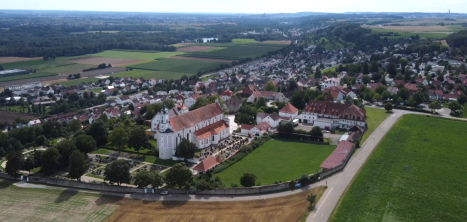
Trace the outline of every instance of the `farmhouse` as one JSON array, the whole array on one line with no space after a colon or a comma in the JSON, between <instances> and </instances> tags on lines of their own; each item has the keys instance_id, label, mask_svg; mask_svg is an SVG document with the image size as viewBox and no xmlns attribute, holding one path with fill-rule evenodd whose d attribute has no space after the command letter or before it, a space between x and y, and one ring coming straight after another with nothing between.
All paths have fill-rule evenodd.
<instances>
[{"instance_id":1,"label":"farmhouse","mask_svg":"<svg viewBox=\"0 0 467 222\"><path fill-rule=\"evenodd\" d=\"M224 139L230 137L229 123L229 119L224 117L223 111L217 100L216 102L192 111L170 117L169 109L165 108L158 113L153 119L151 128L155 129L156 132L155 137L159 151L159 158L164 159L170 159L175 157L176 149L178 145L182 140L184 138L191 142L195 143L198 149L206 148L212 144L217 144Z\"/></svg>"},{"instance_id":2,"label":"farmhouse","mask_svg":"<svg viewBox=\"0 0 467 222\"><path fill-rule=\"evenodd\" d=\"M311 123L315 124L320 127L326 129L337 129L335 128L347 129L352 126L355 125L363 127L366 127L366 114L365 110L358 107L358 106L346 104L336 103L325 101L317 101L311 100L306 106L301 115L303 123Z\"/></svg>"}]
</instances>

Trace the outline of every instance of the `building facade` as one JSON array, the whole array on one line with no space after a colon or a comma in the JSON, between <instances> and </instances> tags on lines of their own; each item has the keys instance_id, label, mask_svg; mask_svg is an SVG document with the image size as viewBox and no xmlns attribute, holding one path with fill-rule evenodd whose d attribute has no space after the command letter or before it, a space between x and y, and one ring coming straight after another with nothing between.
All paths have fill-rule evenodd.
<instances>
[{"instance_id":1,"label":"building facade","mask_svg":"<svg viewBox=\"0 0 467 222\"><path fill-rule=\"evenodd\" d=\"M354 105L336 103L325 101L317 101L311 100L306 106L302 113L302 117L301 121L304 123L309 123L314 124L315 120L318 126L325 128L334 129L336 128L347 129L352 126L355 125L366 128L366 111ZM323 119L329 119L333 121L327 121Z\"/></svg>"},{"instance_id":2,"label":"building facade","mask_svg":"<svg viewBox=\"0 0 467 222\"><path fill-rule=\"evenodd\" d=\"M228 118L224 118L223 111L218 102L216 102L192 111L170 117L169 110L165 108L154 117L152 123L156 133L155 137L159 151L159 158L164 159L171 159L176 157L176 149L178 145L182 140L184 138L196 145L198 149L202 149L214 144L218 144L223 139L230 137L229 121Z\"/></svg>"}]
</instances>

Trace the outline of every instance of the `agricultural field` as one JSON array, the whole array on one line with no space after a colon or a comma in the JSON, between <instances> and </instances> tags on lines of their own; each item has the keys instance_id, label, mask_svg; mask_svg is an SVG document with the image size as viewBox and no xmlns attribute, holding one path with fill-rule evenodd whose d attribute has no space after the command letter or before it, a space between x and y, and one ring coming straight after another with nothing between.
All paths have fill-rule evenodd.
<instances>
[{"instance_id":1,"label":"agricultural field","mask_svg":"<svg viewBox=\"0 0 467 222\"><path fill-rule=\"evenodd\" d=\"M175 59L192 60L206 61L217 62L221 62L230 63L234 61L234 60L219 59L207 58L190 57L184 56L173 56L175 57L170 57L170 59Z\"/></svg>"},{"instance_id":2,"label":"agricultural field","mask_svg":"<svg viewBox=\"0 0 467 222\"><path fill-rule=\"evenodd\" d=\"M20 75L13 76L3 77L0 78L0 82L15 81L15 80L30 79L42 77L55 76L58 74L52 73L41 72L37 72L35 73Z\"/></svg>"},{"instance_id":3,"label":"agricultural field","mask_svg":"<svg viewBox=\"0 0 467 222\"><path fill-rule=\"evenodd\" d=\"M130 67L137 69L149 70L162 71L180 72L187 73L191 73L195 74L199 71L203 72L213 70L219 67L222 63L219 62L203 61L183 59L173 59L167 58L169 59L164 59L156 61L144 63L139 64L131 66Z\"/></svg>"},{"instance_id":4,"label":"agricultural field","mask_svg":"<svg viewBox=\"0 0 467 222\"><path fill-rule=\"evenodd\" d=\"M79 78L81 79L67 80L62 82L58 82L54 84L60 84L67 87L72 86L76 86L84 82L85 83L94 82L98 82L99 79L97 78Z\"/></svg>"},{"instance_id":5,"label":"agricultural field","mask_svg":"<svg viewBox=\"0 0 467 222\"><path fill-rule=\"evenodd\" d=\"M318 145L306 143L288 142L274 140L270 140L258 148L238 162L218 174L223 180L226 185L236 184L240 184L240 177L247 172L257 175L257 183L262 185L271 184L280 180L284 182L293 179L299 178L304 174L312 174L318 172L319 167L322 163L334 150L337 146L323 145Z\"/></svg>"},{"instance_id":6,"label":"agricultural field","mask_svg":"<svg viewBox=\"0 0 467 222\"><path fill-rule=\"evenodd\" d=\"M465 210L467 195L465 188L467 184L465 176L465 169L467 169L465 138L458 133L467 131L467 123L458 121L419 115L404 115L380 143L359 173L341 200L330 220L335 222L344 221L441 221L459 222L467 221L467 214Z\"/></svg>"},{"instance_id":7,"label":"agricultural field","mask_svg":"<svg viewBox=\"0 0 467 222\"><path fill-rule=\"evenodd\" d=\"M0 57L0 64L8 63L19 62L33 60L43 59L40 57L31 58L19 57Z\"/></svg>"},{"instance_id":8,"label":"agricultural field","mask_svg":"<svg viewBox=\"0 0 467 222\"><path fill-rule=\"evenodd\" d=\"M246 44L247 45L242 45L227 47L224 49L208 52L195 52L189 53L183 56L189 57L210 58L215 59L238 60L245 58L255 58L266 54L271 51L277 51L283 47L279 45L268 45L260 46L256 45Z\"/></svg>"},{"instance_id":9,"label":"agricultural field","mask_svg":"<svg viewBox=\"0 0 467 222\"><path fill-rule=\"evenodd\" d=\"M196 52L205 51L209 51L214 49L215 52L216 47L210 46L187 46L189 47L185 47L178 49L178 51L187 52Z\"/></svg>"},{"instance_id":10,"label":"agricultural field","mask_svg":"<svg viewBox=\"0 0 467 222\"><path fill-rule=\"evenodd\" d=\"M103 221L109 217L120 206L115 203L123 198L82 192L60 189L18 188L9 181L0 179L0 195L2 198L0 212L0 221Z\"/></svg>"},{"instance_id":11,"label":"agricultural field","mask_svg":"<svg viewBox=\"0 0 467 222\"><path fill-rule=\"evenodd\" d=\"M124 199L116 203L120 206L110 217L107 221L111 222L118 221L178 221L201 221L208 222L227 221L236 222L253 221L284 222L282 221L294 222L299 221L307 212L310 204L307 199L308 194L312 194L317 196L316 203L325 191L325 187L319 187L314 189L293 195L265 200L241 201L209 202L173 202L167 201L153 202L138 200Z\"/></svg>"},{"instance_id":12,"label":"agricultural field","mask_svg":"<svg viewBox=\"0 0 467 222\"><path fill-rule=\"evenodd\" d=\"M64 74L68 74L83 73L83 69L91 68L92 67L96 67L95 65L79 64L71 64L69 65L59 66L48 68L42 69L39 71L44 72L51 73Z\"/></svg>"},{"instance_id":13,"label":"agricultural field","mask_svg":"<svg viewBox=\"0 0 467 222\"><path fill-rule=\"evenodd\" d=\"M70 65L74 63L65 62L57 60L49 60L45 61L41 59L36 59L38 60L29 60L17 62L8 63L2 64L3 68L6 69L13 69L17 68L30 69L38 69L36 70L42 69L55 67L60 66Z\"/></svg>"},{"instance_id":14,"label":"agricultural field","mask_svg":"<svg viewBox=\"0 0 467 222\"><path fill-rule=\"evenodd\" d=\"M372 31L374 34L390 32L397 33L400 35L398 36L381 36L381 38L387 37L389 39L407 38L411 36L414 36L418 34L421 38L440 39L444 38L450 34L456 31L457 30L443 29L437 30L436 27L430 28L435 31L422 31L425 30L430 30L429 26L363 26L366 27L370 27ZM395 29L389 29L393 27L397 28ZM442 26L439 27L443 27L447 28L448 27ZM421 27L417 29L416 27ZM403 27L403 30L402 28L398 27Z\"/></svg>"},{"instance_id":15,"label":"agricultural field","mask_svg":"<svg viewBox=\"0 0 467 222\"><path fill-rule=\"evenodd\" d=\"M182 55L185 53L183 52L156 52L134 51L124 51L112 50L108 50L100 53L94 54L93 55L93 56L106 57L114 58L135 59L152 60L165 58L178 55Z\"/></svg>"},{"instance_id":16,"label":"agricultural field","mask_svg":"<svg viewBox=\"0 0 467 222\"><path fill-rule=\"evenodd\" d=\"M115 77L132 77L137 78L142 77L146 80L153 79L151 78L162 79L167 79L165 80L175 79L173 80L180 79L183 75L190 76L194 74L192 73L173 72L167 71L162 71L142 70L138 70L134 70L125 72L121 72L113 75Z\"/></svg>"},{"instance_id":17,"label":"agricultural field","mask_svg":"<svg viewBox=\"0 0 467 222\"><path fill-rule=\"evenodd\" d=\"M238 38L240 39L232 39L232 42L235 43L243 44L250 43L257 43L259 42L254 39L244 39Z\"/></svg>"},{"instance_id":18,"label":"agricultural field","mask_svg":"<svg viewBox=\"0 0 467 222\"><path fill-rule=\"evenodd\" d=\"M360 144L363 144L366 140L374 131L390 114L385 111L387 110L369 107L365 107L367 119L366 120L368 129L367 130L361 140Z\"/></svg>"},{"instance_id":19,"label":"agricultural field","mask_svg":"<svg viewBox=\"0 0 467 222\"><path fill-rule=\"evenodd\" d=\"M66 61L81 64L87 64L96 66L103 63L107 64L111 64L113 66L123 66L128 65L145 62L150 60L144 59L135 59L115 58L105 57L91 56L87 56L89 57L74 58Z\"/></svg>"}]
</instances>

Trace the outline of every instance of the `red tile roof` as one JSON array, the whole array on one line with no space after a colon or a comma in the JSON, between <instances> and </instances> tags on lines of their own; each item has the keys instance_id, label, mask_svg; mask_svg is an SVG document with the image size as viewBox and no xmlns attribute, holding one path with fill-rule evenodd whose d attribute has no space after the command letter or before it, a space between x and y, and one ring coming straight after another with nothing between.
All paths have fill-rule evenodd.
<instances>
[{"instance_id":1,"label":"red tile roof","mask_svg":"<svg viewBox=\"0 0 467 222\"><path fill-rule=\"evenodd\" d=\"M170 118L170 123L173 128L174 132L176 132L182 129L189 128L202 121L215 117L215 116L223 114L223 112L220 106L217 103L213 103L197 109L174 117Z\"/></svg>"},{"instance_id":2,"label":"red tile roof","mask_svg":"<svg viewBox=\"0 0 467 222\"><path fill-rule=\"evenodd\" d=\"M209 156L193 168L193 169L198 171L201 172L205 172L219 164L216 159L212 156Z\"/></svg>"},{"instance_id":3,"label":"red tile roof","mask_svg":"<svg viewBox=\"0 0 467 222\"><path fill-rule=\"evenodd\" d=\"M328 157L320 166L321 168L326 169L330 169L339 166L347 157L347 156L351 155L352 147L353 149L354 144L348 141L343 140L339 143L337 147Z\"/></svg>"},{"instance_id":4,"label":"red tile roof","mask_svg":"<svg viewBox=\"0 0 467 222\"><path fill-rule=\"evenodd\" d=\"M335 101L338 97L340 92L340 88L335 86L333 86L328 88L327 88L323 90L324 93L329 92L330 92L333 97L333 98Z\"/></svg>"},{"instance_id":5,"label":"red tile roof","mask_svg":"<svg viewBox=\"0 0 467 222\"><path fill-rule=\"evenodd\" d=\"M272 127L266 122L263 122L255 126L259 131L265 131L269 129L270 128Z\"/></svg>"},{"instance_id":6,"label":"red tile roof","mask_svg":"<svg viewBox=\"0 0 467 222\"><path fill-rule=\"evenodd\" d=\"M366 115L366 111L354 105L345 104L337 103L322 101L317 101L311 100L307 105L304 110L304 112L317 113L325 115L337 116L341 118L345 118L345 115L350 115L360 117L364 120Z\"/></svg>"},{"instance_id":7,"label":"red tile roof","mask_svg":"<svg viewBox=\"0 0 467 222\"><path fill-rule=\"evenodd\" d=\"M252 125L246 124L242 124L241 127L241 129L250 130L255 127Z\"/></svg>"},{"instance_id":8,"label":"red tile roof","mask_svg":"<svg viewBox=\"0 0 467 222\"><path fill-rule=\"evenodd\" d=\"M287 105L282 108L279 112L288 113L294 113L298 111L298 109L291 104L289 102Z\"/></svg>"},{"instance_id":9,"label":"red tile roof","mask_svg":"<svg viewBox=\"0 0 467 222\"><path fill-rule=\"evenodd\" d=\"M224 91L221 95L224 96L233 96L233 92L229 90Z\"/></svg>"},{"instance_id":10,"label":"red tile roof","mask_svg":"<svg viewBox=\"0 0 467 222\"><path fill-rule=\"evenodd\" d=\"M229 124L228 126L223 120L217 122L202 128L196 131L195 132L194 134L200 139L205 139L210 137L213 135L218 135L221 131L226 129L229 128Z\"/></svg>"}]
</instances>

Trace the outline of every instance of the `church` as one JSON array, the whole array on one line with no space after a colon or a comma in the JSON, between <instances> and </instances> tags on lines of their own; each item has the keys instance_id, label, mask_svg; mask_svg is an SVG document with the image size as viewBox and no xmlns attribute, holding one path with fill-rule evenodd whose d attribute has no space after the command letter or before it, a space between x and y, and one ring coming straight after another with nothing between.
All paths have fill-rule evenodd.
<instances>
[{"instance_id":1,"label":"church","mask_svg":"<svg viewBox=\"0 0 467 222\"><path fill-rule=\"evenodd\" d=\"M155 115L151 122L151 129L156 132L155 137L157 141L157 145L159 152L159 158L164 159L171 159L175 157L176 149L178 145L182 140L184 138L195 144L199 150L214 144L218 144L223 139L230 137L229 120L228 118L224 118L224 113L218 101L216 102L197 109L192 111L175 113L171 115L170 109L165 108Z\"/></svg>"}]
</instances>

